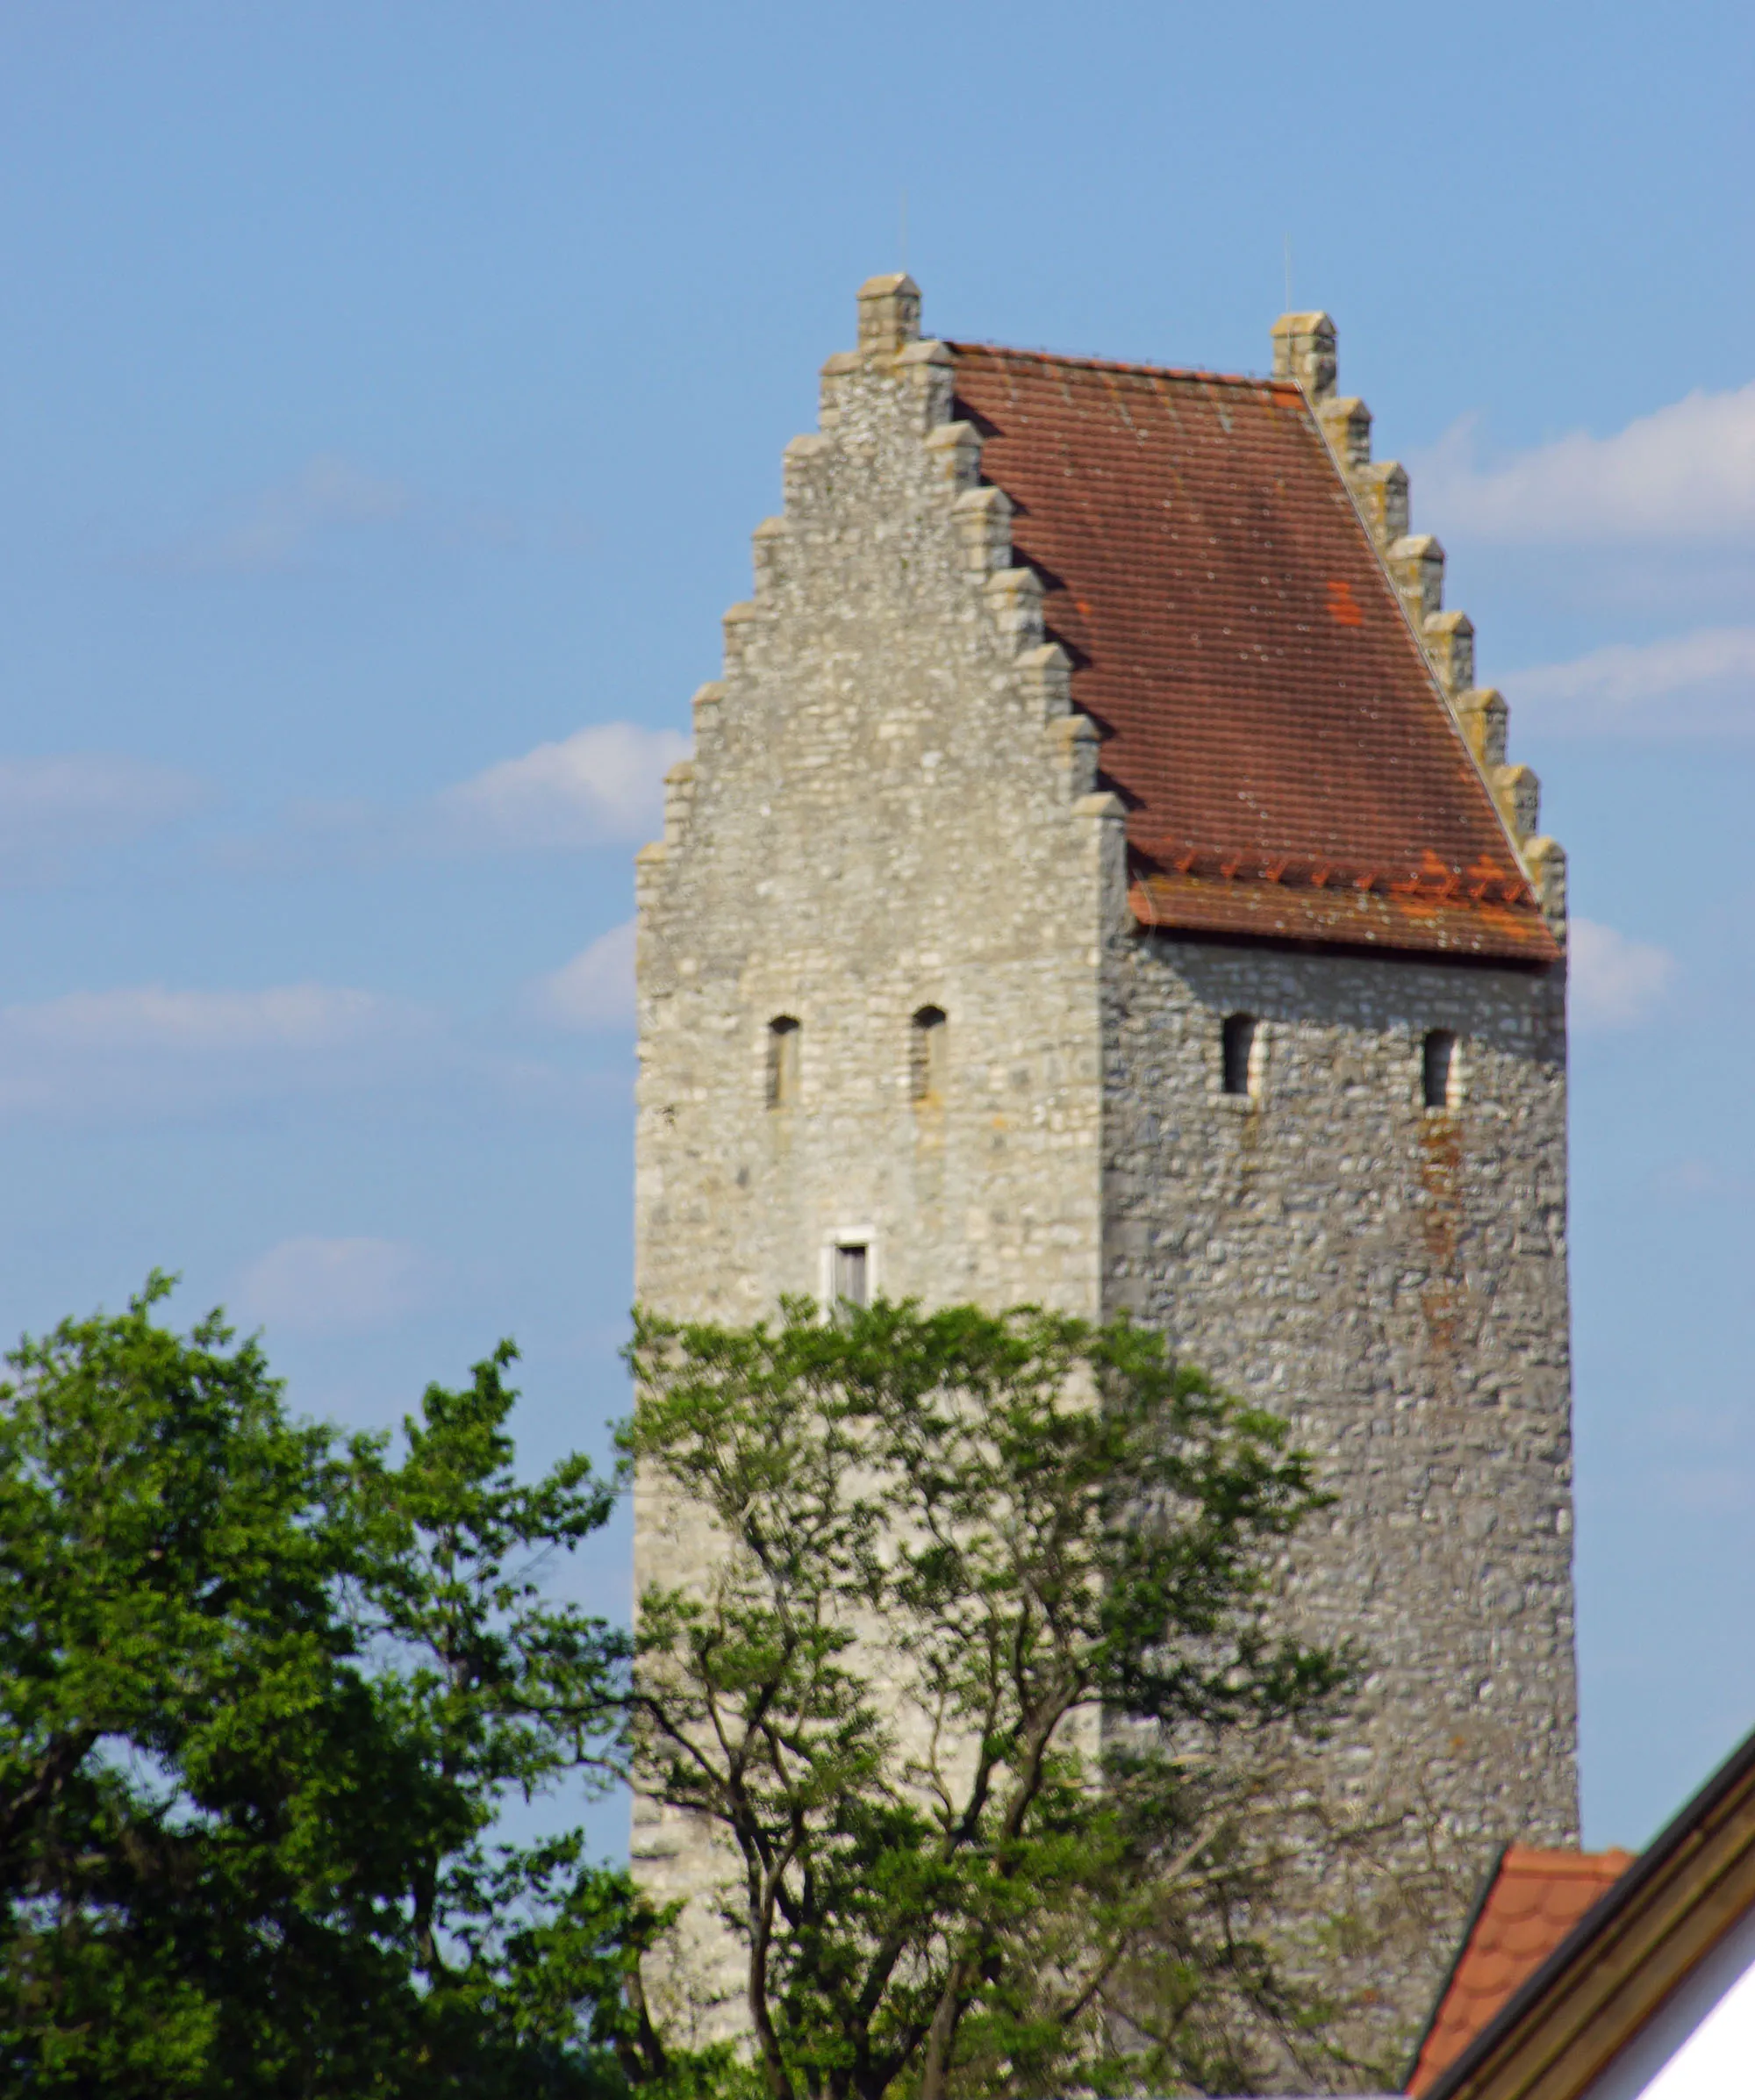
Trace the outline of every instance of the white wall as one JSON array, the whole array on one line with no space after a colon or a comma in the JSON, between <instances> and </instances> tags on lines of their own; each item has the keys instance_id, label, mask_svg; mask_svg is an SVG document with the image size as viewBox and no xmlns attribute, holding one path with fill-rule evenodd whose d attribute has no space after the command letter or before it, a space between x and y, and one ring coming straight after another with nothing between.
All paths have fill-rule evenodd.
<instances>
[{"instance_id":1,"label":"white wall","mask_svg":"<svg viewBox=\"0 0 1755 2100\"><path fill-rule=\"evenodd\" d=\"M1733 1929L1605 2073L1588 2089L1587 2100L1755 2100L1755 1912L1751 1912Z\"/></svg>"}]
</instances>

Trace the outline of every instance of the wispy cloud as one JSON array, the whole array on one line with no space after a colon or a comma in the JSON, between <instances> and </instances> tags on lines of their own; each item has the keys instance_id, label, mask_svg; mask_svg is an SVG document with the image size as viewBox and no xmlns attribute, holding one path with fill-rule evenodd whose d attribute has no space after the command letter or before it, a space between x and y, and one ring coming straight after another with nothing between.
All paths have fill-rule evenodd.
<instances>
[{"instance_id":1,"label":"wispy cloud","mask_svg":"<svg viewBox=\"0 0 1755 2100\"><path fill-rule=\"evenodd\" d=\"M536 979L526 990L525 1006L534 1018L557 1026L581 1030L605 1030L632 1026L635 1009L634 960L635 925L631 920L604 933L562 967Z\"/></svg>"},{"instance_id":2,"label":"wispy cloud","mask_svg":"<svg viewBox=\"0 0 1755 2100\"><path fill-rule=\"evenodd\" d=\"M1663 948L1630 939L1615 929L1585 919L1573 918L1568 930L1569 989L1572 1022L1585 1033L1620 1030L1638 1026L1658 1012L1675 980L1676 959Z\"/></svg>"},{"instance_id":3,"label":"wispy cloud","mask_svg":"<svg viewBox=\"0 0 1755 2100\"><path fill-rule=\"evenodd\" d=\"M156 984L68 993L45 1001L0 1007L0 1112L155 1114L195 1112L261 1095L378 1079L433 1029L431 1017L409 1003L355 989L305 983L247 991L190 991Z\"/></svg>"},{"instance_id":4,"label":"wispy cloud","mask_svg":"<svg viewBox=\"0 0 1755 2100\"><path fill-rule=\"evenodd\" d=\"M1753 1186L1746 1174L1727 1168L1724 1164L1690 1157L1664 1167L1654 1177L1655 1187L1665 1196L1685 1201L1703 1201L1747 1198Z\"/></svg>"},{"instance_id":5,"label":"wispy cloud","mask_svg":"<svg viewBox=\"0 0 1755 2100\"><path fill-rule=\"evenodd\" d=\"M1716 627L1641 644L1610 644L1571 662L1530 669L1506 677L1506 689L1525 726L1558 734L1689 738L1745 737L1755 733L1755 627Z\"/></svg>"},{"instance_id":6,"label":"wispy cloud","mask_svg":"<svg viewBox=\"0 0 1755 2100\"><path fill-rule=\"evenodd\" d=\"M1580 431L1496 461L1482 461L1479 419L1465 419L1417 461L1416 492L1422 516L1438 521L1438 530L1458 529L1501 541L1701 540L1715 534L1755 534L1755 381L1734 391L1693 393L1602 438Z\"/></svg>"},{"instance_id":7,"label":"wispy cloud","mask_svg":"<svg viewBox=\"0 0 1755 2100\"><path fill-rule=\"evenodd\" d=\"M316 455L290 479L261 491L230 520L211 532L196 534L168 549L161 565L185 573L265 574L296 567L311 555L325 536L348 528L386 526L407 520L414 505L412 491L399 481L371 474L337 454Z\"/></svg>"},{"instance_id":8,"label":"wispy cloud","mask_svg":"<svg viewBox=\"0 0 1755 2100\"><path fill-rule=\"evenodd\" d=\"M550 853L634 843L662 831L664 774L689 749L688 740L675 731L614 721L592 725L494 765L411 806L390 807L362 800L302 803L290 811L290 828L276 837L232 842L221 850L235 864L252 867L303 865L316 850L329 865L339 856L367 860L483 853Z\"/></svg>"},{"instance_id":9,"label":"wispy cloud","mask_svg":"<svg viewBox=\"0 0 1755 2100\"><path fill-rule=\"evenodd\" d=\"M0 878L41 878L62 875L78 856L127 842L190 815L209 799L205 785L187 772L124 755L90 753L0 758Z\"/></svg>"},{"instance_id":10,"label":"wispy cloud","mask_svg":"<svg viewBox=\"0 0 1755 2100\"><path fill-rule=\"evenodd\" d=\"M238 1284L238 1309L244 1319L284 1331L320 1335L388 1327L418 1308L426 1298L430 1268L417 1249L406 1243L374 1237L326 1237L307 1236L285 1238L246 1268Z\"/></svg>"},{"instance_id":11,"label":"wispy cloud","mask_svg":"<svg viewBox=\"0 0 1755 2100\"><path fill-rule=\"evenodd\" d=\"M329 1048L380 1033L406 1020L406 1008L370 993L308 983L249 992L176 991L159 983L98 993L75 993L35 1005L12 1006L0 1010L0 1027L11 1037L59 1048L133 1051L165 1049L204 1053L270 1048L299 1050Z\"/></svg>"},{"instance_id":12,"label":"wispy cloud","mask_svg":"<svg viewBox=\"0 0 1755 2100\"><path fill-rule=\"evenodd\" d=\"M452 843L533 850L562 849L611 842L632 842L651 835L662 821L663 775L689 749L687 739L671 729L649 730L625 720L585 727L563 740L541 744L522 756L500 762L436 797L433 813L441 834Z\"/></svg>"}]
</instances>

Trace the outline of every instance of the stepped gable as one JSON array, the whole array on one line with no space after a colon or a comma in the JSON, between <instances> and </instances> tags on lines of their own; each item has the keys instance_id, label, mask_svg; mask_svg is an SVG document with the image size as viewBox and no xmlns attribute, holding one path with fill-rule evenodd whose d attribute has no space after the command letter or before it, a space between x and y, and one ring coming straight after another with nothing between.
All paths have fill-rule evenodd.
<instances>
[{"instance_id":1,"label":"stepped gable","mask_svg":"<svg viewBox=\"0 0 1755 2100\"><path fill-rule=\"evenodd\" d=\"M1486 1889L1421 2044L1407 2088L1411 2096L1423 2095L1632 1865L1633 1854L1617 1849L1597 1853L1508 1846Z\"/></svg>"},{"instance_id":2,"label":"stepped gable","mask_svg":"<svg viewBox=\"0 0 1755 2100\"><path fill-rule=\"evenodd\" d=\"M1071 656L1073 705L1100 727L1103 781L1127 804L1134 911L1144 924L1186 932L1311 941L1546 964L1560 954L1490 792L1431 670L1335 457L1295 380L1239 378L953 343L955 414L982 433L981 474L1011 500L1014 558L1040 574L1047 631Z\"/></svg>"}]
</instances>

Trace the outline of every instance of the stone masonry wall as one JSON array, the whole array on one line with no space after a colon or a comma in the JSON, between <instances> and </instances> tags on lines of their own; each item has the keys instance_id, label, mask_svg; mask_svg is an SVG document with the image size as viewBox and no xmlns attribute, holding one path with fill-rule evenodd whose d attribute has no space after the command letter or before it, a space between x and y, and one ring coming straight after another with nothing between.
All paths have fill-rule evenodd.
<instances>
[{"instance_id":1,"label":"stone masonry wall","mask_svg":"<svg viewBox=\"0 0 1755 2100\"><path fill-rule=\"evenodd\" d=\"M1575 1841L1563 974L1296 952L1143 935L1127 910L1121 806L1095 790L1095 730L1071 710L1066 659L1042 638L1037 579L1013 566L1006 498L980 482L977 433L950 420L949 354L917 338L918 295L907 279L876 279L861 295L860 347L824 367L821 431L787 448L784 512L755 534L756 596L727 614L724 677L697 695L695 756L671 774L664 842L640 856L636 1292L665 1314L745 1322L773 1310L781 1293L826 1295L837 1242L866 1246L873 1293L1138 1315L1228 1385L1287 1414L1341 1498L1294 1550L1290 1609L1307 1633L1357 1638L1373 1664L1364 1703L1326 1759L1336 1793L1361 1804L1427 1800L1463 1846ZM698 1901L663 1996L706 2035L741 2027L736 1952ZM634 1804L634 1868L658 1900L706 1892L730 1864L699 1828L643 1799ZM636 1484L636 1588L704 1575L712 1545L645 1480ZM1232 1012L1259 1017L1250 1098L1220 1093L1220 1030ZM1459 1044L1453 1105L1422 1107L1421 1044L1429 1028L1453 1030ZM918 1100L911 1024L928 1007L946 1016L934 1087ZM783 1100L770 1106L771 1023L793 1021ZM1558 849L1547 851L1556 916L1565 909Z\"/></svg>"},{"instance_id":2,"label":"stone masonry wall","mask_svg":"<svg viewBox=\"0 0 1755 2100\"><path fill-rule=\"evenodd\" d=\"M1120 805L1093 793L1095 733L1069 712L1064 658L1042 646L1036 579L1010 570L1006 516L976 483L974 434L950 425L948 354L916 340L884 292L862 311L863 350L829 361L820 433L787 448L784 516L756 530L755 600L727 615L725 677L697 698L695 757L673 773L664 844L641 855L636 1288L641 1301L670 1315L744 1322L773 1311L782 1292L824 1295L837 1240L868 1247L872 1293L1003 1305L1028 1300L1095 1315L1101 1299L1101 910L1121 884ZM635 1803L634 1866L657 1898L698 1892L722 1871L699 1829L645 1801ZM636 1486L636 1588L698 1574L712 1545L644 1480ZM735 1964L705 1903L694 1903L670 1996L722 2000L703 2032L741 2025ZM913 1098L913 1017L928 1006L945 1014L942 1065L928 1099ZM796 1098L769 1106L770 1022L795 1020Z\"/></svg>"},{"instance_id":3,"label":"stone masonry wall","mask_svg":"<svg viewBox=\"0 0 1755 2100\"><path fill-rule=\"evenodd\" d=\"M1360 1815L1435 1817L1467 1881L1499 1843L1577 1844L1563 992L1562 975L1122 935L1112 944L1106 983L1106 1311L1127 1310L1168 1333L1179 1354L1285 1416L1339 1499L1293 1542L1289 1616L1306 1638L1357 1641L1370 1666L1363 1697L1322 1760L1330 1797ZM1234 1013L1257 1018L1248 1096L1221 1093L1221 1030ZM1450 1107L1425 1107L1422 1050L1431 1028L1457 1037ZM1436 1975L1386 1979L1406 2018L1422 2015ZM1453 1949L1442 1932L1429 1950L1437 1971Z\"/></svg>"}]
</instances>

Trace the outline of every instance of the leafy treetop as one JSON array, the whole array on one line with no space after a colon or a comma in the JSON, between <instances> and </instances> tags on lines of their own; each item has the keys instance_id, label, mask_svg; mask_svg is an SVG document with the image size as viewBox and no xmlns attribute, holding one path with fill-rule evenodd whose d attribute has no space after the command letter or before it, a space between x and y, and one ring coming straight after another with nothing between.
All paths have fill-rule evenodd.
<instances>
[{"instance_id":1,"label":"leafy treetop","mask_svg":"<svg viewBox=\"0 0 1755 2100\"><path fill-rule=\"evenodd\" d=\"M635 1773L648 1794L715 1827L731 1860L715 1920L693 1919L653 1975L670 2016L728 2015L754 2036L756 2072L773 2100L1107 2090L1243 2089L1262 2056L1253 2036L1309 2054L1312 2010L1275 1971L1258 1933L1264 1853L1248 1840L1296 1734L1332 1712L1349 1680L1347 1659L1269 1634L1264 1620L1283 1540L1324 1500L1279 1420L1227 1398L1146 1330L1023 1308L1003 1315L880 1303L829 1323L801 1300L776 1323L738 1329L639 1315L630 1353L638 1394L624 1447L662 1494L676 1527L712 1541L684 1579L641 1596L634 1699ZM718 2006L713 1924L740 1949L741 2005Z\"/></svg>"},{"instance_id":2,"label":"leafy treetop","mask_svg":"<svg viewBox=\"0 0 1755 2100\"><path fill-rule=\"evenodd\" d=\"M515 1479L505 1345L460 1390L430 1387L394 1459L388 1440L290 1422L257 1344L236 1342L217 1315L180 1337L154 1317L169 1282L156 1275L125 1315L72 1321L16 1351L0 1399L0 2085L47 2094L343 2096L586 2094L618 2083L625 1974L656 1926L623 1876L587 1864L579 1831L522 1845L494 1839L500 1808L570 1781L602 1784L619 1768L626 1636L542 1592L543 1563L604 1523L613 1489L576 1457L531 1485Z\"/></svg>"}]
</instances>

